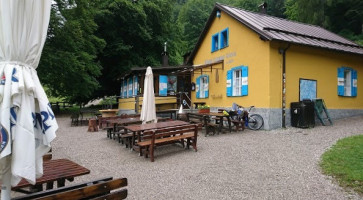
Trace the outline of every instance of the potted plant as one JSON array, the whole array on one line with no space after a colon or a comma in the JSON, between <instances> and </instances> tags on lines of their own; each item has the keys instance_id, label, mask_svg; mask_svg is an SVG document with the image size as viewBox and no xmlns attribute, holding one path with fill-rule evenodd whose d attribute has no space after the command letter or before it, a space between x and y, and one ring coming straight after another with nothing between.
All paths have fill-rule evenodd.
<instances>
[{"instance_id":1,"label":"potted plant","mask_svg":"<svg viewBox=\"0 0 363 200\"><path fill-rule=\"evenodd\" d=\"M209 113L210 111L210 106L205 104L203 105L199 105L198 108L198 113Z\"/></svg>"}]
</instances>

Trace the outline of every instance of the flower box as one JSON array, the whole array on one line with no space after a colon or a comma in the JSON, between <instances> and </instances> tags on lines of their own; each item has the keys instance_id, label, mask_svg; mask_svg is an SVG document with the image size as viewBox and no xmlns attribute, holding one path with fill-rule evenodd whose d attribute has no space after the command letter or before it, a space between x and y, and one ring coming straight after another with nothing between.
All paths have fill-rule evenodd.
<instances>
[{"instance_id":1,"label":"flower box","mask_svg":"<svg viewBox=\"0 0 363 200\"><path fill-rule=\"evenodd\" d=\"M209 113L210 111L210 109L208 108L204 109L198 109L198 113Z\"/></svg>"}]
</instances>

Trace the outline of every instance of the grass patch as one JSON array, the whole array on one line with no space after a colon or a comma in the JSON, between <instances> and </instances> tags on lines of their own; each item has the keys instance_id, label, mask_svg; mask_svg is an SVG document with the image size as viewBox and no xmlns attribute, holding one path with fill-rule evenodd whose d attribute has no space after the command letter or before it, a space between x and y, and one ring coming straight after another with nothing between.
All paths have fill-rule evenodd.
<instances>
[{"instance_id":1,"label":"grass patch","mask_svg":"<svg viewBox=\"0 0 363 200\"><path fill-rule=\"evenodd\" d=\"M322 159L320 165L324 173L333 177L339 182L340 186L347 188L351 188L355 191L362 195L363 195L363 135L358 135L345 138L338 141L331 149L327 151L322 155Z\"/></svg>"}]
</instances>

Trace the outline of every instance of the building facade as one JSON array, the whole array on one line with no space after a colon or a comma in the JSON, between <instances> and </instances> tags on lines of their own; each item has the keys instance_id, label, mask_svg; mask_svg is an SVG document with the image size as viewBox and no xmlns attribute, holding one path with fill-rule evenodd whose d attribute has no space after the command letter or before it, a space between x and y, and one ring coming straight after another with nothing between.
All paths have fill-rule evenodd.
<instances>
[{"instance_id":1,"label":"building facade","mask_svg":"<svg viewBox=\"0 0 363 200\"><path fill-rule=\"evenodd\" d=\"M217 3L214 8L196 45L189 58L189 63L195 66L190 79L197 86L191 94L192 103L203 102L211 106L212 110L223 108L231 109L232 104L236 103L245 107L253 105L257 108L255 112L261 114L265 119L264 129L273 129L290 125L290 104L304 99L314 99L319 98L324 99L326 105L332 118L337 119L349 116L363 114L363 72L363 48L353 42L348 40L317 26L309 25L269 16L265 14L251 12Z\"/></svg>"}]
</instances>

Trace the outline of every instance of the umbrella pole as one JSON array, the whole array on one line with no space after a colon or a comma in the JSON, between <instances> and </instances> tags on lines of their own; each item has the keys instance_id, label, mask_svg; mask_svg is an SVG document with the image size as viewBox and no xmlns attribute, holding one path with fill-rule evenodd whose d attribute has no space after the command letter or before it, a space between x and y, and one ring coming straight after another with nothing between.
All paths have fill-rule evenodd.
<instances>
[{"instance_id":1,"label":"umbrella pole","mask_svg":"<svg viewBox=\"0 0 363 200\"><path fill-rule=\"evenodd\" d=\"M1 163L2 166L3 164L2 171L2 175L1 192L1 199L4 200L10 200L11 198L11 166L11 161L10 156L7 156L7 158L2 158L4 159Z\"/></svg>"}]
</instances>

